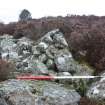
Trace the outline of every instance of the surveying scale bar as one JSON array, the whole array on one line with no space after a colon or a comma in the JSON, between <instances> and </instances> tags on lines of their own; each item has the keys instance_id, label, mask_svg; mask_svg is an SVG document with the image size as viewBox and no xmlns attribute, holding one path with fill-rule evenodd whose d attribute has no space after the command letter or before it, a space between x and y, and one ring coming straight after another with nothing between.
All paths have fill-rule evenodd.
<instances>
[{"instance_id":1,"label":"surveying scale bar","mask_svg":"<svg viewBox=\"0 0 105 105\"><path fill-rule=\"evenodd\" d=\"M105 78L105 76L17 76L16 79L23 80L55 80L58 79L56 80L67 79L87 79L100 78Z\"/></svg>"}]
</instances>

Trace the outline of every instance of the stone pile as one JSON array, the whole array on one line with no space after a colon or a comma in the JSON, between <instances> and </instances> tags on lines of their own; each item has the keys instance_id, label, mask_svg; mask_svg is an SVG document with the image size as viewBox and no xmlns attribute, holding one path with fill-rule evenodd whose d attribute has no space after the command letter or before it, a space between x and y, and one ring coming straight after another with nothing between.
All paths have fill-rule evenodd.
<instances>
[{"instance_id":1,"label":"stone pile","mask_svg":"<svg viewBox=\"0 0 105 105\"><path fill-rule=\"evenodd\" d=\"M76 61L74 60L70 51L69 50L68 45L64 37L63 33L60 32L59 29L55 29L47 33L47 34L37 41L31 40L25 37L23 37L19 39L14 39L13 36L7 35L0 36L0 55L1 59L2 59L14 62L14 63L16 67L16 73L30 73L33 75L43 75L64 76L86 76L93 75L93 69L92 69L85 64L80 64ZM0 83L0 105L78 105L78 103L81 97L81 92L84 92L85 85L87 85L89 81L89 79L81 80L79 79L63 80L59 80L57 85L56 81L48 81L50 82L44 81L22 81L10 79L10 80L5 81ZM70 87L64 87L66 83ZM88 91L88 96L90 97L89 93ZM81 82L82 80L82 85L81 86Z\"/></svg>"}]
</instances>

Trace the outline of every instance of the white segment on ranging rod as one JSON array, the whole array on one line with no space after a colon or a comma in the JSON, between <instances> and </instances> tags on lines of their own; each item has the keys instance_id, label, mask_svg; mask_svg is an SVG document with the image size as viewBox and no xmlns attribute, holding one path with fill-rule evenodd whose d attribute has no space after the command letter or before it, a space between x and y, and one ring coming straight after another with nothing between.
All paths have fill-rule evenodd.
<instances>
[{"instance_id":1,"label":"white segment on ranging rod","mask_svg":"<svg viewBox=\"0 0 105 105\"><path fill-rule=\"evenodd\" d=\"M86 79L99 78L105 78L105 76L54 76L54 79Z\"/></svg>"}]
</instances>

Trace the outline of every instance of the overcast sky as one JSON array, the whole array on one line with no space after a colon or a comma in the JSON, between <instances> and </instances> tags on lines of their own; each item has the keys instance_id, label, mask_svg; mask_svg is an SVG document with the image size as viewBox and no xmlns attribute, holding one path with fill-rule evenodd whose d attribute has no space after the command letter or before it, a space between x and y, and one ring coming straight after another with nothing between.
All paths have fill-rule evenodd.
<instances>
[{"instance_id":1,"label":"overcast sky","mask_svg":"<svg viewBox=\"0 0 105 105\"><path fill-rule=\"evenodd\" d=\"M31 13L33 18L39 18L45 16L57 16L59 15L64 16L68 14L74 14L81 15L85 14L86 15L90 15L92 14L100 16L105 15L105 0L0 0L0 21L2 21L6 23L10 22L11 21L17 21L18 19L18 17L22 9L28 9Z\"/></svg>"}]
</instances>

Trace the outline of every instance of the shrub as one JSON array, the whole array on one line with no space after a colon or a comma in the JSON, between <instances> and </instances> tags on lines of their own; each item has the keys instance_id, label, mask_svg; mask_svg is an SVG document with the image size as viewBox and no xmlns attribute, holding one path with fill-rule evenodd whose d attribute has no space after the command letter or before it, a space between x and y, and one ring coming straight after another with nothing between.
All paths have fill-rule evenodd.
<instances>
[{"instance_id":1,"label":"shrub","mask_svg":"<svg viewBox=\"0 0 105 105\"><path fill-rule=\"evenodd\" d=\"M105 105L105 101L103 100L99 100L89 99L86 97L82 97L80 100L80 101L79 105Z\"/></svg>"},{"instance_id":2,"label":"shrub","mask_svg":"<svg viewBox=\"0 0 105 105\"><path fill-rule=\"evenodd\" d=\"M15 31L16 23L12 23L6 24L0 23L0 35L7 34L13 35L14 31Z\"/></svg>"},{"instance_id":3,"label":"shrub","mask_svg":"<svg viewBox=\"0 0 105 105\"><path fill-rule=\"evenodd\" d=\"M12 71L13 72L15 69L15 67L13 63L11 62L6 61L2 60L0 60L0 81L8 79Z\"/></svg>"}]
</instances>

